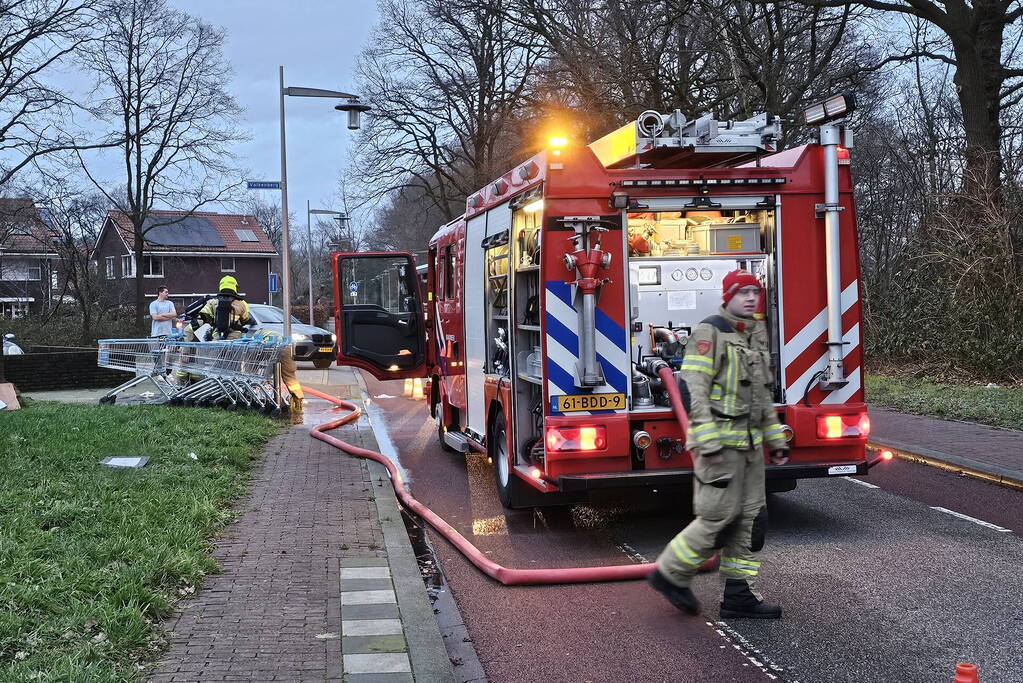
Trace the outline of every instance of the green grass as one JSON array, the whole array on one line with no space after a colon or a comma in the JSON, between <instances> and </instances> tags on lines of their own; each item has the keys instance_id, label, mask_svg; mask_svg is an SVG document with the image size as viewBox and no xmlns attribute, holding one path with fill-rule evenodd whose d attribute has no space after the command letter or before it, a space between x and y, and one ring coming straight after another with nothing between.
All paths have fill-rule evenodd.
<instances>
[{"instance_id":1,"label":"green grass","mask_svg":"<svg viewBox=\"0 0 1023 683\"><path fill-rule=\"evenodd\" d=\"M1015 429L1023 429L1023 389L1013 386L988 389L981 385L944 384L916 378L899 378L867 373L866 378L866 396L868 404L906 413L931 416L946 419L967 421Z\"/></svg>"},{"instance_id":2,"label":"green grass","mask_svg":"<svg viewBox=\"0 0 1023 683\"><path fill-rule=\"evenodd\" d=\"M0 413L0 681L137 681L144 665L158 656L163 646L159 620L169 614L176 599L194 592L204 576L218 569L210 555L212 535L231 518L230 503L244 491L250 462L277 429L271 420L255 414L184 408L63 405L38 402L18 412ZM149 455L145 468L119 471L98 464L103 457L120 455Z\"/></svg>"}]
</instances>

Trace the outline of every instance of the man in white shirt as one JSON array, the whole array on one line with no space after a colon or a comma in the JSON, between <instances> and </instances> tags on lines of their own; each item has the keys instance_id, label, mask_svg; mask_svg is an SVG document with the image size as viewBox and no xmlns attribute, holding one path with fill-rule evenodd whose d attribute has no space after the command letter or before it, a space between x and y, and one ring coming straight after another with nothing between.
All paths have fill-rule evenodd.
<instances>
[{"instance_id":1,"label":"man in white shirt","mask_svg":"<svg viewBox=\"0 0 1023 683\"><path fill-rule=\"evenodd\" d=\"M150 304L149 311L152 320L151 333L151 337L165 336L171 334L173 330L173 320L177 316L175 304L168 300L169 292L167 286L160 286L157 291L157 298Z\"/></svg>"}]
</instances>

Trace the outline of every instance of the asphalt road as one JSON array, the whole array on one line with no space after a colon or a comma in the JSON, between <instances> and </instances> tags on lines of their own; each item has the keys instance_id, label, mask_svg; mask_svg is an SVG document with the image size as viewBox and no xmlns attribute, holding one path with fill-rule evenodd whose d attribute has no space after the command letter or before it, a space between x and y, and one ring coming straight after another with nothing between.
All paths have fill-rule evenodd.
<instances>
[{"instance_id":1,"label":"asphalt road","mask_svg":"<svg viewBox=\"0 0 1023 683\"><path fill-rule=\"evenodd\" d=\"M1023 493L899 461L877 467L865 483L843 478L803 481L794 492L771 496L769 534L761 586L767 598L784 606L785 618L779 621L717 620L720 584L716 574L698 577L693 588L706 607L701 617L688 617L675 610L643 582L543 587L504 587L484 576L435 534L431 538L443 570L490 681L874 681L927 682L951 680L957 661L974 662L984 683L1023 681L1023 606L1018 592L1023 575ZM442 452L426 404L401 398L401 382L379 383L367 377L370 396L396 396L373 399L417 498L436 510L494 560L511 567L605 565L652 559L688 519L688 504L678 493L660 493L653 502L589 505L531 511L506 511L497 500L491 470L483 456Z\"/></svg>"}]
</instances>

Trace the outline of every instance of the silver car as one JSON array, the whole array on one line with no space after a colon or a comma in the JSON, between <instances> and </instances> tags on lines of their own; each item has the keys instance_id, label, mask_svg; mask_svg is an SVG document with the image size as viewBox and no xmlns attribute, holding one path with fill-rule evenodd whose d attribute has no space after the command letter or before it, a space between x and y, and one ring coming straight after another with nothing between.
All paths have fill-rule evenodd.
<instances>
[{"instance_id":1,"label":"silver car","mask_svg":"<svg viewBox=\"0 0 1023 683\"><path fill-rule=\"evenodd\" d=\"M324 329L302 323L292 315L292 337L294 341L294 356L296 361L311 361L318 370L328 368L336 358L336 335ZM250 316L257 322L253 329L270 329L283 332L284 313L281 308L260 304L249 304Z\"/></svg>"}]
</instances>

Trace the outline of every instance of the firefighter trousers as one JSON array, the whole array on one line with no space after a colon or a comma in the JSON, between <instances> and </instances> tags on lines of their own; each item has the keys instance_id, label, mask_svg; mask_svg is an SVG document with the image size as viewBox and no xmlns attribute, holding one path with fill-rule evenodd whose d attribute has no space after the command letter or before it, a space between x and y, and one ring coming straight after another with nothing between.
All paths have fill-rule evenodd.
<instances>
[{"instance_id":1,"label":"firefighter trousers","mask_svg":"<svg viewBox=\"0 0 1023 683\"><path fill-rule=\"evenodd\" d=\"M293 345L289 345L281 355L280 360L282 382L287 388L293 399L298 401L298 409L301 410L301 401L304 397L300 382L297 377L297 367L294 358L294 349Z\"/></svg>"},{"instance_id":2,"label":"firefighter trousers","mask_svg":"<svg viewBox=\"0 0 1023 683\"><path fill-rule=\"evenodd\" d=\"M743 451L724 449L720 463L709 464L699 455L694 456L694 520L666 546L657 560L658 569L671 582L681 587L688 586L702 563L717 551L721 550L720 573L723 579L744 579L758 597L756 586L760 565L756 553L763 548L767 518L763 451L758 449Z\"/></svg>"}]
</instances>

